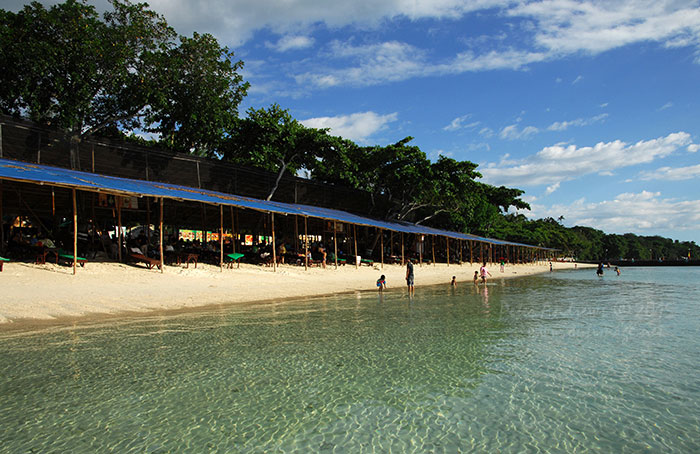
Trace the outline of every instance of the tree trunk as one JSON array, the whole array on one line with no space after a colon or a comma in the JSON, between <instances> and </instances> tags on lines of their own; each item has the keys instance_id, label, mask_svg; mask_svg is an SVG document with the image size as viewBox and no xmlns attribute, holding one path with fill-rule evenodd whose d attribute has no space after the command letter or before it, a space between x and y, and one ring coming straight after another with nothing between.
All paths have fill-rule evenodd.
<instances>
[{"instance_id":1,"label":"tree trunk","mask_svg":"<svg viewBox=\"0 0 700 454\"><path fill-rule=\"evenodd\" d=\"M69 140L70 146L70 165L72 170L80 170L79 147L80 147L81 139L80 129L75 128L71 131Z\"/></svg>"}]
</instances>

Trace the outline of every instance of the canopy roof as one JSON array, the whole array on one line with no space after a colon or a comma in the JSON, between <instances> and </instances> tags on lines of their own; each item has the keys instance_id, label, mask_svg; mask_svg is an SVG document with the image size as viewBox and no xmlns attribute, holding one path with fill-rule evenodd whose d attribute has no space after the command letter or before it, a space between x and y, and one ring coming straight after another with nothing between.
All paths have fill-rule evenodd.
<instances>
[{"instance_id":1,"label":"canopy roof","mask_svg":"<svg viewBox=\"0 0 700 454\"><path fill-rule=\"evenodd\" d=\"M534 248L535 246L482 237L468 234L437 229L425 226L400 222L389 222L361 216L339 210L299 204L294 204L263 200L214 191L152 181L138 180L97 174L61 168L4 159L0 159L0 179L37 184L47 184L65 188L127 196L138 196L161 197L181 201L191 201L219 205L231 206L276 214L304 216L379 228L399 232L427 235L437 235L455 239L469 240L498 245L508 245Z\"/></svg>"}]
</instances>

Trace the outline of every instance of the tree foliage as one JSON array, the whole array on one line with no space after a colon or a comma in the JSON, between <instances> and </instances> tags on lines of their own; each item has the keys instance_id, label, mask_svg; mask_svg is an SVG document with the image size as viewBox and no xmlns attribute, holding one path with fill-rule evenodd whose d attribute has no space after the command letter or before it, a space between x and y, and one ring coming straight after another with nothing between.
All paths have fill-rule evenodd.
<instances>
[{"instance_id":1,"label":"tree foliage","mask_svg":"<svg viewBox=\"0 0 700 454\"><path fill-rule=\"evenodd\" d=\"M146 3L132 3L127 0L111 0L113 9L100 18L94 7L83 1L68 0L47 9L36 1L16 13L0 10L0 55L4 68L0 75L0 108L4 114L26 116L38 123L64 131L71 143L71 163L75 168L77 147L82 138L112 128L129 131L139 128L164 134L174 148L185 149L212 146L236 114L236 108L247 88L236 72L242 63L232 61L232 53L220 47L210 35L196 35L192 38L180 38L180 44L176 45L177 34L161 16L149 9Z\"/></svg>"}]
</instances>

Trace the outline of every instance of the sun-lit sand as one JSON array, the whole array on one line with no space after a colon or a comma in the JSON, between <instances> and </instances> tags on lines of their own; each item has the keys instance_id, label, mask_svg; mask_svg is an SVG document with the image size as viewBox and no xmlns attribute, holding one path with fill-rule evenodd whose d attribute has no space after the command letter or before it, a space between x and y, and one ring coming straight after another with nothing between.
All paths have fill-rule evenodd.
<instances>
[{"instance_id":1,"label":"sun-lit sand","mask_svg":"<svg viewBox=\"0 0 700 454\"><path fill-rule=\"evenodd\" d=\"M47 320L59 318L77 318L90 315L171 310L218 304L236 304L260 301L315 296L343 292L376 291L376 281L382 273L387 277L388 292L405 292L405 267L398 265L362 266L357 270L354 265L340 266L336 269L331 265L324 269L315 267L307 269L293 265L280 265L275 273L272 267L243 264L238 268L228 269L200 263L197 267L166 266L164 273L139 266L113 263L88 263L85 268L78 268L76 276L72 274L72 267L51 264L39 265L10 262L0 274L0 323L7 327L10 322L25 320ZM415 291L419 292L421 286L440 284L449 285L452 275L456 276L459 285L472 285L473 273L480 265L467 263L460 266L443 264L415 266ZM502 274L498 265L489 266L489 270L495 280L545 272L549 272L549 264L543 264L508 265ZM574 264L554 262L554 271L574 268Z\"/></svg>"}]
</instances>

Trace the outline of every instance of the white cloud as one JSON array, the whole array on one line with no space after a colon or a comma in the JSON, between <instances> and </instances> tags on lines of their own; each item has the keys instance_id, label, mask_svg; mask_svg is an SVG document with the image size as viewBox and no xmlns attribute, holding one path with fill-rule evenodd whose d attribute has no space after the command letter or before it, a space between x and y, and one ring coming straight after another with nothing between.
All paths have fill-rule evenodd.
<instances>
[{"instance_id":1,"label":"white cloud","mask_svg":"<svg viewBox=\"0 0 700 454\"><path fill-rule=\"evenodd\" d=\"M332 117L323 117L311 118L300 121L304 126L318 129L329 128L331 135L340 136L347 139L362 143L366 142L373 134L385 128L387 124L397 120L397 113L393 113L385 115L380 115L374 112L369 111L367 112L357 113Z\"/></svg>"},{"instance_id":2,"label":"white cloud","mask_svg":"<svg viewBox=\"0 0 700 454\"><path fill-rule=\"evenodd\" d=\"M605 113L586 119L581 118L570 121L555 122L550 125L546 130L553 131L563 131L573 126L581 127L596 123L608 117L608 113Z\"/></svg>"},{"instance_id":3,"label":"white cloud","mask_svg":"<svg viewBox=\"0 0 700 454\"><path fill-rule=\"evenodd\" d=\"M546 188L545 195L549 195L556 191L560 186L561 182L556 182L556 183Z\"/></svg>"},{"instance_id":4,"label":"white cloud","mask_svg":"<svg viewBox=\"0 0 700 454\"><path fill-rule=\"evenodd\" d=\"M489 138L493 137L494 133L494 132L491 128L485 127L479 130L479 134L485 138Z\"/></svg>"},{"instance_id":5,"label":"white cloud","mask_svg":"<svg viewBox=\"0 0 700 454\"><path fill-rule=\"evenodd\" d=\"M515 164L506 165L491 163L479 169L485 181L491 184L515 187L526 185L550 185L560 182L574 179L587 174L612 171L616 169L650 162L669 155L682 147L686 147L690 142L690 134L679 131L660 138L629 144L619 140L611 142L601 142L591 147L578 147L574 145L556 145L547 147Z\"/></svg>"},{"instance_id":6,"label":"white cloud","mask_svg":"<svg viewBox=\"0 0 700 454\"><path fill-rule=\"evenodd\" d=\"M471 119L471 114L458 117L452 120L450 124L444 127L443 126L443 130L448 131L454 131L462 129L470 129L477 126L481 123L478 121L467 123L466 122L470 117Z\"/></svg>"},{"instance_id":7,"label":"white cloud","mask_svg":"<svg viewBox=\"0 0 700 454\"><path fill-rule=\"evenodd\" d=\"M660 107L658 110L661 111L671 108L673 105L673 103L671 102L667 102L667 103Z\"/></svg>"},{"instance_id":8,"label":"white cloud","mask_svg":"<svg viewBox=\"0 0 700 454\"><path fill-rule=\"evenodd\" d=\"M579 75L573 80L571 84L574 85L575 85L581 81L583 80L583 76Z\"/></svg>"},{"instance_id":9,"label":"white cloud","mask_svg":"<svg viewBox=\"0 0 700 454\"><path fill-rule=\"evenodd\" d=\"M303 49L313 46L314 42L314 39L308 36L300 35L286 35L281 38L275 43L266 43L266 46L279 52L284 52L288 50L292 50Z\"/></svg>"},{"instance_id":10,"label":"white cloud","mask_svg":"<svg viewBox=\"0 0 700 454\"><path fill-rule=\"evenodd\" d=\"M696 144L690 144L689 146L688 144L687 150L692 153L694 153L700 150L700 145Z\"/></svg>"},{"instance_id":11,"label":"white cloud","mask_svg":"<svg viewBox=\"0 0 700 454\"><path fill-rule=\"evenodd\" d=\"M638 177L638 179L645 180L662 180L675 181L693 179L700 177L700 164L692 166L674 168L668 167L662 167L654 171L641 172Z\"/></svg>"},{"instance_id":12,"label":"white cloud","mask_svg":"<svg viewBox=\"0 0 700 454\"><path fill-rule=\"evenodd\" d=\"M539 129L533 126L527 126L521 129L519 129L517 124L513 124L505 127L500 131L499 136L502 139L507 140L511 140L526 139L535 134L539 132Z\"/></svg>"},{"instance_id":13,"label":"white cloud","mask_svg":"<svg viewBox=\"0 0 700 454\"><path fill-rule=\"evenodd\" d=\"M610 200L598 202L587 202L583 199L577 200L571 203L548 206L532 204L531 216L535 218L564 216L568 225L585 225L611 233L623 233L632 232L657 234L661 231L678 230L695 230L700 222L700 200L681 200L670 198L663 198L659 192L643 191L639 193L623 193Z\"/></svg>"}]
</instances>

